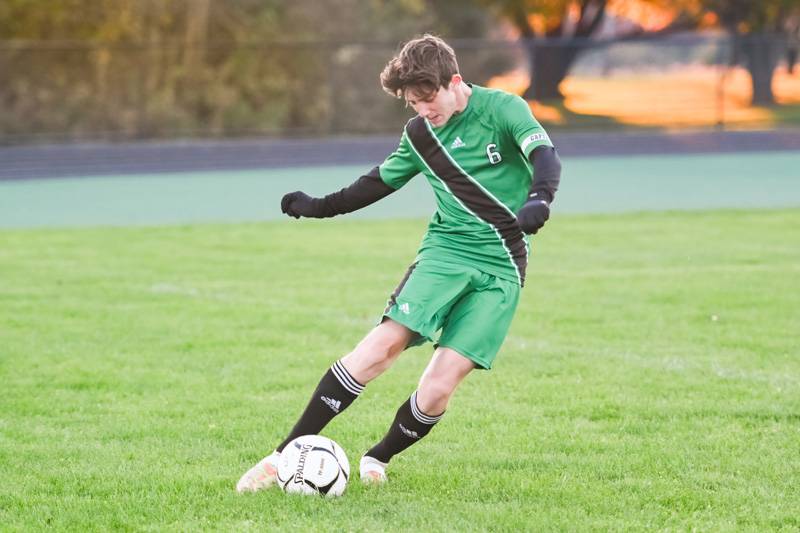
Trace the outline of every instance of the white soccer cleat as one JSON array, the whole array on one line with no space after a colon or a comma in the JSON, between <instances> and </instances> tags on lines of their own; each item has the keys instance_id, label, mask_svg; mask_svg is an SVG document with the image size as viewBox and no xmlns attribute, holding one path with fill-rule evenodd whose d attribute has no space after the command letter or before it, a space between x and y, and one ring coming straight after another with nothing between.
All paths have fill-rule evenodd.
<instances>
[{"instance_id":1,"label":"white soccer cleat","mask_svg":"<svg viewBox=\"0 0 800 533\"><path fill-rule=\"evenodd\" d=\"M367 456L362 456L360 463L360 479L366 484L373 484L378 485L386 483L388 480L386 472L387 463L383 463L374 458Z\"/></svg>"},{"instance_id":2,"label":"white soccer cleat","mask_svg":"<svg viewBox=\"0 0 800 533\"><path fill-rule=\"evenodd\" d=\"M278 462L280 457L280 453L276 451L271 454L260 461L243 475L237 484L236 489L238 493L250 492L254 492L268 488L276 483L277 477Z\"/></svg>"}]
</instances>

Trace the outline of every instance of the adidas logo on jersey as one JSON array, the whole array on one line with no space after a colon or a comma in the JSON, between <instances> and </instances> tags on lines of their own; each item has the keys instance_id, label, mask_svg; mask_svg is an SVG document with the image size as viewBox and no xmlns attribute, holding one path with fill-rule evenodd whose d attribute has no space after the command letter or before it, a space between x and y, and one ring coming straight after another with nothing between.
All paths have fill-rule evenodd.
<instances>
[{"instance_id":1,"label":"adidas logo on jersey","mask_svg":"<svg viewBox=\"0 0 800 533\"><path fill-rule=\"evenodd\" d=\"M339 414L341 406L341 401L330 398L326 396L321 396L320 398L330 409Z\"/></svg>"},{"instance_id":2,"label":"adidas logo on jersey","mask_svg":"<svg viewBox=\"0 0 800 533\"><path fill-rule=\"evenodd\" d=\"M416 432L412 430L407 429L406 427L401 424L398 424L402 432L407 436L411 438L418 439L420 438L419 434Z\"/></svg>"},{"instance_id":3,"label":"adidas logo on jersey","mask_svg":"<svg viewBox=\"0 0 800 533\"><path fill-rule=\"evenodd\" d=\"M401 312L402 312L405 314L409 314L410 312L410 308L409 303L406 302L398 306Z\"/></svg>"},{"instance_id":4,"label":"adidas logo on jersey","mask_svg":"<svg viewBox=\"0 0 800 533\"><path fill-rule=\"evenodd\" d=\"M458 137L456 137L456 138L451 145L451 149L455 149L457 148L464 147L467 145L461 140L460 136Z\"/></svg>"}]
</instances>

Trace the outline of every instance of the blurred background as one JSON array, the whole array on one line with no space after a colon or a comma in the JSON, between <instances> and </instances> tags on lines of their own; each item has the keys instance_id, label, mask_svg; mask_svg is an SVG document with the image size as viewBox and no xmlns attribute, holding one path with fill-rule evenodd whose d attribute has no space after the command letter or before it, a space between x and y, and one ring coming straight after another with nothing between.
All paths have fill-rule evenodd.
<instances>
[{"instance_id":1,"label":"blurred background","mask_svg":"<svg viewBox=\"0 0 800 533\"><path fill-rule=\"evenodd\" d=\"M552 129L665 128L758 128L800 125L800 66L796 65L800 40L800 11L797 0L543 0L513 1L446 0L340 0L336 2L253 0L4 0L0 6L0 67L4 80L0 88L0 133L5 144L54 140L103 140L347 134L396 132L406 111L381 92L377 76L400 43L424 31L433 31L454 44L464 76L474 83L511 90L528 98L537 117Z\"/></svg>"},{"instance_id":2,"label":"blurred background","mask_svg":"<svg viewBox=\"0 0 800 533\"><path fill-rule=\"evenodd\" d=\"M334 2L300 0L2 0L0 12L0 180L31 178L378 163L391 151L410 110L381 91L378 76L387 60L410 38L429 31L444 37L456 50L463 75L470 82L522 94L566 156L641 154L665 152L734 152L758 150L797 150L800 146L800 0L341 0ZM6 188L5 212L15 207Z\"/></svg>"}]
</instances>

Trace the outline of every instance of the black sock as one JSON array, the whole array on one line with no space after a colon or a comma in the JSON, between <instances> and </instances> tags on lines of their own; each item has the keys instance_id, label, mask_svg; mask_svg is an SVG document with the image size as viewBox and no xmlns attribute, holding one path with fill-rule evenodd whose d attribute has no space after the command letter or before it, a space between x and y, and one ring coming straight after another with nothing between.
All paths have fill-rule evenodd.
<instances>
[{"instance_id":1,"label":"black sock","mask_svg":"<svg viewBox=\"0 0 800 533\"><path fill-rule=\"evenodd\" d=\"M383 440L366 452L366 456L372 457L384 463L388 463L393 456L409 447L429 433L436 423L440 420L444 413L436 416L427 415L420 410L416 401L417 391L399 408L393 422Z\"/></svg>"},{"instance_id":2,"label":"black sock","mask_svg":"<svg viewBox=\"0 0 800 533\"><path fill-rule=\"evenodd\" d=\"M364 386L356 381L344 367L340 361L336 361L325 374L319 383L302 415L286 439L275 450L281 452L288 443L299 436L317 434L338 414L346 409L358 396L363 390Z\"/></svg>"}]
</instances>

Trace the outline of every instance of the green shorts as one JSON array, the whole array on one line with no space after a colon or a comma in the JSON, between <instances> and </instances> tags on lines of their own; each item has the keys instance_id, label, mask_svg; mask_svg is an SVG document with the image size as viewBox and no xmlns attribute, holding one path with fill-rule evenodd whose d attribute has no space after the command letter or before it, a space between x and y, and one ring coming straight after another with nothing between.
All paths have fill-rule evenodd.
<instances>
[{"instance_id":1,"label":"green shorts","mask_svg":"<svg viewBox=\"0 0 800 533\"><path fill-rule=\"evenodd\" d=\"M390 298L383 317L387 317L407 327L417 334L409 346L419 345L427 341L434 342L440 346L450 348L474 362L479 368L486 369L490 368L507 334L519 300L520 286L516 283L495 277L468 266L428 259L424 259L411 266L398 287ZM440 329L441 334L437 341L434 337Z\"/></svg>"}]
</instances>

